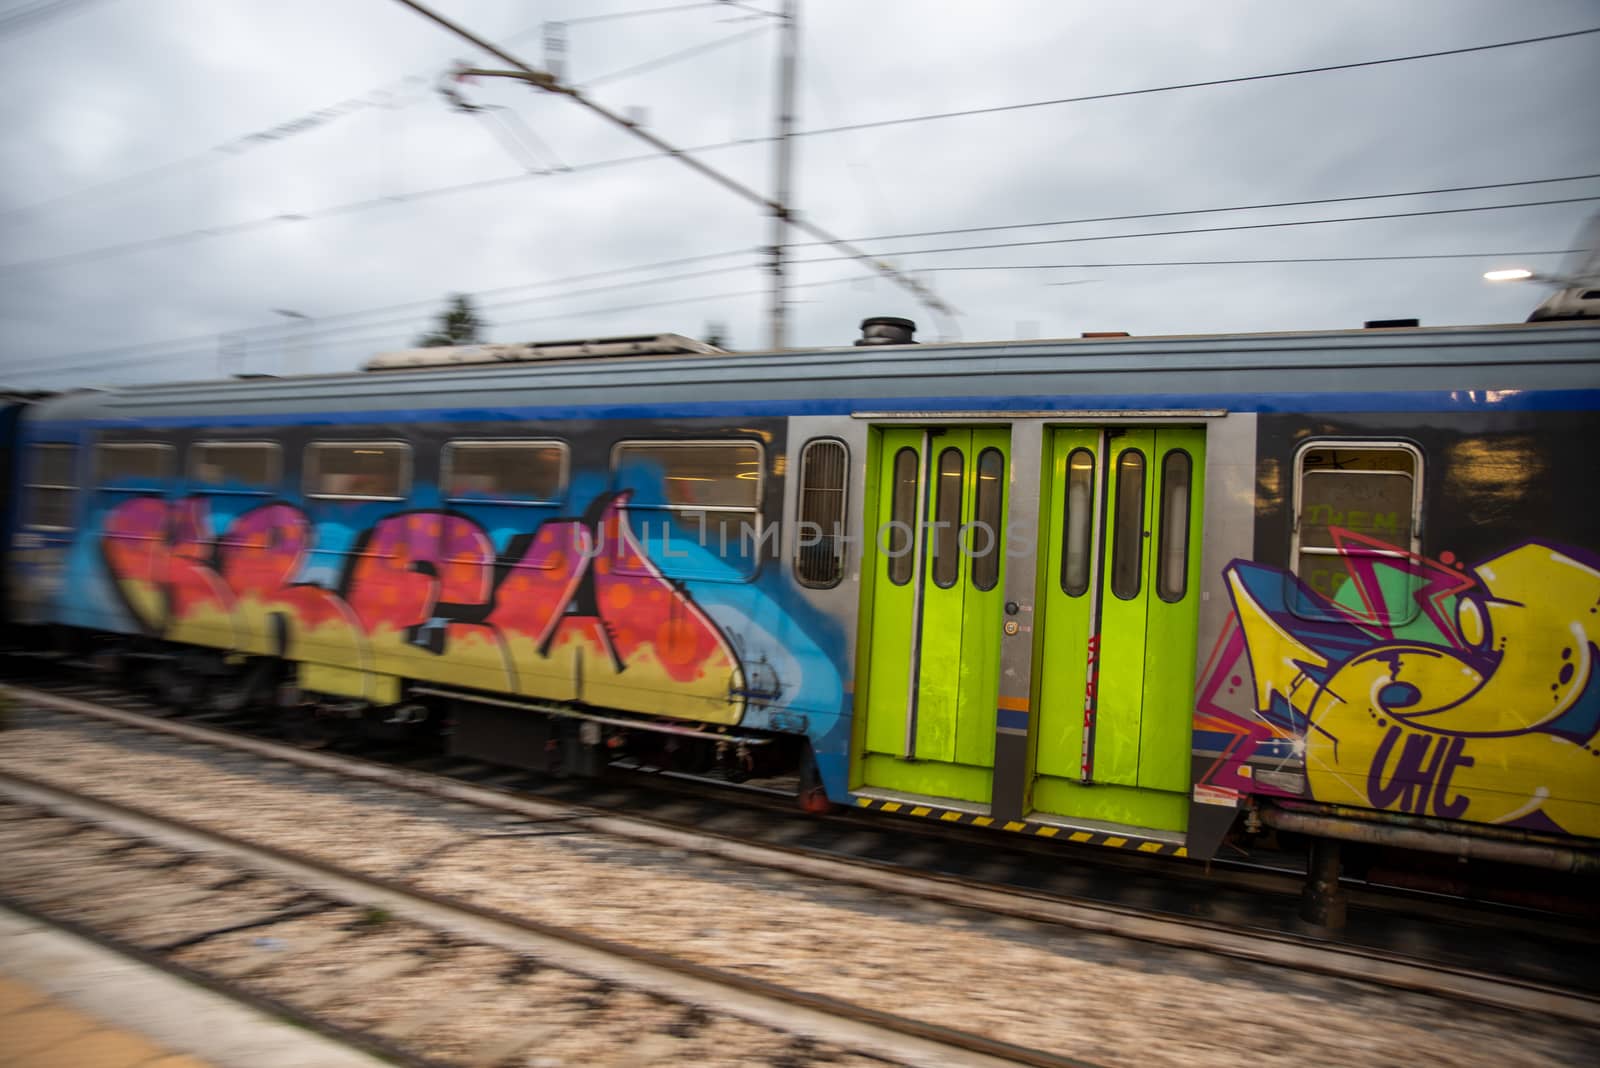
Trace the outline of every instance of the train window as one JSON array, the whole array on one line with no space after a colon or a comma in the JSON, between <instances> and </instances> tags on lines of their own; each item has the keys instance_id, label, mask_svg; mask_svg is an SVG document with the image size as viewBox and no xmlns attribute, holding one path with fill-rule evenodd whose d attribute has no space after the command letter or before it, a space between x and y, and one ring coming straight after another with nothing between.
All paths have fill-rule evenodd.
<instances>
[{"instance_id":1,"label":"train window","mask_svg":"<svg viewBox=\"0 0 1600 1068\"><path fill-rule=\"evenodd\" d=\"M1067 484L1065 504L1061 585L1063 592L1070 596L1081 596L1088 590L1090 579L1090 533L1093 520L1093 507L1095 462L1090 450L1079 448L1072 451L1067 460Z\"/></svg>"},{"instance_id":2,"label":"train window","mask_svg":"<svg viewBox=\"0 0 1600 1068\"><path fill-rule=\"evenodd\" d=\"M100 443L95 450L96 482L102 489L121 490L160 490L173 475L175 450L169 444L153 442Z\"/></svg>"},{"instance_id":3,"label":"train window","mask_svg":"<svg viewBox=\"0 0 1600 1068\"><path fill-rule=\"evenodd\" d=\"M816 439L807 443L801 454L798 512L800 527L796 542L795 575L802 585L815 588L827 588L838 584L842 577L844 560L844 532L848 452L844 443L831 439Z\"/></svg>"},{"instance_id":4,"label":"train window","mask_svg":"<svg viewBox=\"0 0 1600 1068\"><path fill-rule=\"evenodd\" d=\"M25 484L27 499L27 525L34 528L55 529L70 529L73 524L73 511L77 490L75 473L76 447L68 444L36 444L31 447L28 480Z\"/></svg>"},{"instance_id":5,"label":"train window","mask_svg":"<svg viewBox=\"0 0 1600 1068\"><path fill-rule=\"evenodd\" d=\"M960 559L958 546L963 490L964 459L962 451L954 447L944 449L939 458L935 493L934 524L932 528L932 573L935 584L941 588L948 588L954 585L958 576Z\"/></svg>"},{"instance_id":6,"label":"train window","mask_svg":"<svg viewBox=\"0 0 1600 1068\"><path fill-rule=\"evenodd\" d=\"M1317 441L1303 446L1297 457L1296 512L1293 553L1295 571L1305 585L1326 598L1344 603L1340 593L1351 574L1350 558L1365 557L1376 563L1394 561L1397 568L1381 570L1406 588L1384 589L1381 598L1366 590L1360 598L1361 611L1384 623L1406 622L1420 610L1413 593L1416 579L1412 572L1400 566L1408 554L1420 551L1419 524L1423 459L1415 446L1399 442ZM1293 609L1319 615L1319 610L1296 596Z\"/></svg>"},{"instance_id":7,"label":"train window","mask_svg":"<svg viewBox=\"0 0 1600 1068\"><path fill-rule=\"evenodd\" d=\"M648 490L650 481L659 481L659 499L635 498L638 504L697 511L756 510L760 505L762 485L762 449L757 443L741 442L635 442L618 444L613 455L613 467L636 492ZM641 474L654 475L655 479L636 477Z\"/></svg>"},{"instance_id":8,"label":"train window","mask_svg":"<svg viewBox=\"0 0 1600 1068\"><path fill-rule=\"evenodd\" d=\"M188 452L188 479L193 489L207 493L271 494L279 488L281 473L281 447L275 442L202 442L193 443Z\"/></svg>"},{"instance_id":9,"label":"train window","mask_svg":"<svg viewBox=\"0 0 1600 1068\"><path fill-rule=\"evenodd\" d=\"M362 500L401 500L409 495L411 476L411 448L403 442L383 441L379 442L314 442L306 447L303 460L305 494L309 497Z\"/></svg>"},{"instance_id":10,"label":"train window","mask_svg":"<svg viewBox=\"0 0 1600 1068\"><path fill-rule=\"evenodd\" d=\"M568 446L560 441L506 441L451 441L444 448L442 467L447 499L460 502L535 504L560 502L565 492L569 467Z\"/></svg>"},{"instance_id":11,"label":"train window","mask_svg":"<svg viewBox=\"0 0 1600 1068\"><path fill-rule=\"evenodd\" d=\"M912 577L915 566L915 544L913 540L916 525L919 490L919 454L914 448L901 448L895 456L891 518L883 544L888 562L888 579L895 585L906 585Z\"/></svg>"},{"instance_id":12,"label":"train window","mask_svg":"<svg viewBox=\"0 0 1600 1068\"><path fill-rule=\"evenodd\" d=\"M1111 571L1112 593L1120 599L1129 600L1138 595L1142 587L1145 471L1145 456L1138 449L1127 449L1117 457L1116 498Z\"/></svg>"},{"instance_id":13,"label":"train window","mask_svg":"<svg viewBox=\"0 0 1600 1068\"><path fill-rule=\"evenodd\" d=\"M1187 591L1187 568L1189 548L1192 461L1187 452L1176 450L1168 453L1163 462L1161 481L1161 509L1159 525L1157 575L1157 593L1165 602L1181 601Z\"/></svg>"},{"instance_id":14,"label":"train window","mask_svg":"<svg viewBox=\"0 0 1600 1068\"><path fill-rule=\"evenodd\" d=\"M769 549L769 532L763 529L760 507L764 488L764 450L757 441L656 441L619 443L612 452L612 468L617 487L633 491L627 512L651 559L670 577L742 581L752 576ZM653 522L651 513L664 513L689 544L671 548L666 518ZM689 545L706 551L697 553Z\"/></svg>"},{"instance_id":15,"label":"train window","mask_svg":"<svg viewBox=\"0 0 1600 1068\"><path fill-rule=\"evenodd\" d=\"M985 591L994 589L998 582L1002 554L1005 459L998 449L986 448L979 455L977 465L978 480L975 493L974 522L964 547L972 556L972 582L977 589Z\"/></svg>"}]
</instances>

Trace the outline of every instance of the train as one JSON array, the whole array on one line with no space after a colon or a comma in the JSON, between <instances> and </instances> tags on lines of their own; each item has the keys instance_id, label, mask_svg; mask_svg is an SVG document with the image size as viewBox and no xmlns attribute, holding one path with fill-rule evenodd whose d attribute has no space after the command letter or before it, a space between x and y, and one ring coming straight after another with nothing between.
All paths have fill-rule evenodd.
<instances>
[{"instance_id":1,"label":"train","mask_svg":"<svg viewBox=\"0 0 1600 1068\"><path fill-rule=\"evenodd\" d=\"M1335 331L918 344L909 320L880 318L853 344L807 351L732 353L673 335L387 353L348 373L86 389L16 404L3 422L9 459L3 592L12 645L74 649L110 664L147 663L170 698L441 733L451 753L559 774L592 775L619 761L691 774L793 782L797 801L1198 861L1268 833L1311 843L1313 874L1338 864L1338 843L1359 842L1572 871L1595 871L1600 841L1600 324L1586 320L1443 328L1388 323Z\"/></svg>"}]
</instances>

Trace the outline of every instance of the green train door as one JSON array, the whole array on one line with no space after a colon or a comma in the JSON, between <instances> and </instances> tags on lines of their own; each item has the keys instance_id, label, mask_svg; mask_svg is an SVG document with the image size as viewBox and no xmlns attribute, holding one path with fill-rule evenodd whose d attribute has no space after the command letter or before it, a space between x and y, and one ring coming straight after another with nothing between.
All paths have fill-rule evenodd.
<instances>
[{"instance_id":1,"label":"green train door","mask_svg":"<svg viewBox=\"0 0 1600 1068\"><path fill-rule=\"evenodd\" d=\"M882 429L877 501L873 517L870 645L866 661L866 723L861 770L864 785L896 792L987 804L991 795L1004 590L1004 517L1009 478L1007 429Z\"/></svg>"},{"instance_id":2,"label":"green train door","mask_svg":"<svg viewBox=\"0 0 1600 1068\"><path fill-rule=\"evenodd\" d=\"M1204 430L1187 428L1119 429L1057 429L1051 436L1046 499L1041 502L1041 590L1039 600L1037 731L1032 806L1038 812L1166 831L1186 829L1197 636Z\"/></svg>"}]
</instances>

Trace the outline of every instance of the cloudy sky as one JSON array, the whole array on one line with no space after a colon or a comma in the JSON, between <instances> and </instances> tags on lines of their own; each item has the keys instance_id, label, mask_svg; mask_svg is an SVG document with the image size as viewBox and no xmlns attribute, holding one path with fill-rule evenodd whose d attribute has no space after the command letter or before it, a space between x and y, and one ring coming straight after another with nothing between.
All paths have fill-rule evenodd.
<instances>
[{"instance_id":1,"label":"cloudy sky","mask_svg":"<svg viewBox=\"0 0 1600 1068\"><path fill-rule=\"evenodd\" d=\"M1121 329L1138 334L1343 328L1374 318L1415 317L1427 325L1521 321L1547 290L1482 282L1483 270L1512 263L1557 272L1579 231L1600 204L1600 100L1600 33L1360 68L830 132L834 127L1472 48L1600 27L1598 0L1334 0L1316 5L1257 0L1140 3L803 0L794 204L808 218L919 277L960 313L942 324L908 293L822 246L795 248L792 345L848 344L864 315L903 314L921 323L921 338L1005 339ZM649 147L570 101L502 80L461 87L482 112L452 111L434 88L454 60L490 61L393 0L0 0L0 386L50 387L354 367L373 353L410 345L452 291L477 292L494 341L676 332L700 336L718 322L735 348L764 346L767 221L744 201ZM772 0L737 5L647 0L433 0L440 13L542 65L546 22L566 22L568 79L672 141L744 183L769 190L776 44ZM1078 220L1493 185L1483 190L1094 222ZM1239 265L1127 266L1190 261L1465 255L1461 258ZM1263 229L1258 225L1535 202L1566 203Z\"/></svg>"}]
</instances>

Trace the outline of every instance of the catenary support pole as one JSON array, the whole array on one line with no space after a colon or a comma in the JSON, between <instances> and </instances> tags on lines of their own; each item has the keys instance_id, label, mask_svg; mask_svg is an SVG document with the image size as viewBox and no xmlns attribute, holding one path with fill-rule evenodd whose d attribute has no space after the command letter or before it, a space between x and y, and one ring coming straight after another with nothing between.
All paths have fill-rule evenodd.
<instances>
[{"instance_id":1,"label":"catenary support pole","mask_svg":"<svg viewBox=\"0 0 1600 1068\"><path fill-rule=\"evenodd\" d=\"M797 72L798 0L784 0L778 30L778 70L773 167L774 190L771 213L771 259L770 348L778 351L787 348L786 267L786 247L789 217L793 204L792 181L792 140Z\"/></svg>"},{"instance_id":2,"label":"catenary support pole","mask_svg":"<svg viewBox=\"0 0 1600 1068\"><path fill-rule=\"evenodd\" d=\"M590 99L576 88L562 83L549 73L535 69L512 54L435 12L417 0L396 0L482 50L511 65L514 70L462 69L458 74L487 77L512 77L544 90L566 96L643 140L665 155L675 159L770 214L784 212L786 225L802 231L840 251L910 292L937 316L948 317L958 313L921 282L840 238L808 219L788 214L785 207L712 167L633 122Z\"/></svg>"}]
</instances>

